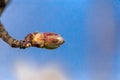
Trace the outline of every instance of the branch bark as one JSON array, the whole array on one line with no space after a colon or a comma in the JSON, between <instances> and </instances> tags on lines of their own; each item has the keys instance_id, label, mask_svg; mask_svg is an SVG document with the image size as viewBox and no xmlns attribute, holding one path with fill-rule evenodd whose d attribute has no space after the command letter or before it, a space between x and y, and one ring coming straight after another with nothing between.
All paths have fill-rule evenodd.
<instances>
[{"instance_id":1,"label":"branch bark","mask_svg":"<svg viewBox=\"0 0 120 80\"><path fill-rule=\"evenodd\" d=\"M0 38L12 47L15 48L19 48L24 49L32 46L33 47L42 48L51 49L55 49L59 47L60 45L64 43L64 39L58 34L50 32L41 33L37 32L31 33L27 35L24 39L25 40L18 40L9 35L9 34L1 23L0 24Z\"/></svg>"},{"instance_id":2,"label":"branch bark","mask_svg":"<svg viewBox=\"0 0 120 80\"><path fill-rule=\"evenodd\" d=\"M12 47L15 48L20 48L24 49L30 47L32 45L24 40L17 40L11 36L9 34L1 23L0 24L0 38Z\"/></svg>"},{"instance_id":3,"label":"branch bark","mask_svg":"<svg viewBox=\"0 0 120 80\"><path fill-rule=\"evenodd\" d=\"M31 34L28 34L25 38L24 40L18 40L9 35L9 34L1 23L0 24L0 38L12 47L15 48L20 48L24 49L29 47L31 46L40 48L53 49L57 48L62 44L64 43L64 39L59 35L55 33L48 32L44 33L35 32ZM2 13L9 1L10 0L0 0L0 17Z\"/></svg>"}]
</instances>

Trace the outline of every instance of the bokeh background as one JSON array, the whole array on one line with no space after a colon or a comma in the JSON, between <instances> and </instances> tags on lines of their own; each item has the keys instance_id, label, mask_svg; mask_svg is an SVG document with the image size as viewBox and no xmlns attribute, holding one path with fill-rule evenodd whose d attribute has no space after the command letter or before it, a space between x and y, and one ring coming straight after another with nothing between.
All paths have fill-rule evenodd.
<instances>
[{"instance_id":1,"label":"bokeh background","mask_svg":"<svg viewBox=\"0 0 120 80\"><path fill-rule=\"evenodd\" d=\"M24 39L24 35L25 36L29 33L36 31L43 32L55 32L61 34L65 39L65 44L64 44L59 48L54 50L50 50L34 48L24 49L26 50L12 48L7 44L1 40L0 41L0 80L16 80L13 75L14 65L17 61L25 61L32 62L43 67L44 67L45 64L50 64L50 63L58 65L62 67L62 68L69 78L69 80L120 80L120 62L119 64L120 58L120 23L120 0L11 0L10 4L8 6L2 15L1 19L3 23L10 35L17 39Z\"/></svg>"}]
</instances>

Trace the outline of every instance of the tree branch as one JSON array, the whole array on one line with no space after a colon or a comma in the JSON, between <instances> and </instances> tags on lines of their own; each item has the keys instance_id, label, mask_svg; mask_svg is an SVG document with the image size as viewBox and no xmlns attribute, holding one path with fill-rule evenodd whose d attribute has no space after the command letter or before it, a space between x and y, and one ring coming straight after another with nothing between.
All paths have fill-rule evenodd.
<instances>
[{"instance_id":1,"label":"tree branch","mask_svg":"<svg viewBox=\"0 0 120 80\"><path fill-rule=\"evenodd\" d=\"M33 46L33 47L42 48L51 49L55 49L59 47L60 45L64 43L64 39L59 35L55 33L48 32L44 33L41 33L35 32L27 35L24 40L17 40L9 35L9 33L7 32L2 24L0 24L0 38L12 47L15 48L19 48L23 49Z\"/></svg>"},{"instance_id":2,"label":"tree branch","mask_svg":"<svg viewBox=\"0 0 120 80\"><path fill-rule=\"evenodd\" d=\"M5 29L3 25L0 23L0 38L12 47L15 48L20 48L24 49L29 47L31 46L40 48L53 49L57 48L62 44L64 43L64 39L59 35L55 33L48 32L44 33L41 33L35 32L27 35L24 40L17 40L15 39L11 36L9 34ZM9 1L10 0L0 0L0 17L2 13Z\"/></svg>"},{"instance_id":3,"label":"tree branch","mask_svg":"<svg viewBox=\"0 0 120 80\"><path fill-rule=\"evenodd\" d=\"M31 46L32 45L24 40L17 40L10 36L9 34L3 26L4 25L0 24L0 38L12 47L17 48L23 48L23 49L27 48Z\"/></svg>"}]
</instances>

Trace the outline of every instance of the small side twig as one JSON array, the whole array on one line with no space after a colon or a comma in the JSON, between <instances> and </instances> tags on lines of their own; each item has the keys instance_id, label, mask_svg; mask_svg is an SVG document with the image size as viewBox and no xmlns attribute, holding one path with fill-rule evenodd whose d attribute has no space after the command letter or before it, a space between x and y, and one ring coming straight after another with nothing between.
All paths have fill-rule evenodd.
<instances>
[{"instance_id":1,"label":"small side twig","mask_svg":"<svg viewBox=\"0 0 120 80\"><path fill-rule=\"evenodd\" d=\"M3 26L4 25L0 24L0 38L11 46L11 47L16 48L23 48L23 49L27 48L31 46L32 45L24 40L17 40L10 36L9 34Z\"/></svg>"},{"instance_id":2,"label":"small side twig","mask_svg":"<svg viewBox=\"0 0 120 80\"><path fill-rule=\"evenodd\" d=\"M35 32L27 35L24 40L18 40L9 35L9 34L6 30L2 24L0 24L0 38L11 46L11 47L15 48L19 48L23 49L28 48L32 46L33 47L41 48L52 49L58 48L60 45L64 43L64 39L59 35L55 33L48 32L44 33Z\"/></svg>"}]
</instances>

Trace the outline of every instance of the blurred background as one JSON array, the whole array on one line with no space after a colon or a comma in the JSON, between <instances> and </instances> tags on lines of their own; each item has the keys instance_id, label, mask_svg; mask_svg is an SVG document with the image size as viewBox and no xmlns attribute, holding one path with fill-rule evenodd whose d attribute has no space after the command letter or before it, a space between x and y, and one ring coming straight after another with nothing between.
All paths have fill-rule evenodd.
<instances>
[{"instance_id":1,"label":"blurred background","mask_svg":"<svg viewBox=\"0 0 120 80\"><path fill-rule=\"evenodd\" d=\"M54 66L55 68L55 72L61 73L59 74L63 76L67 78L65 79L62 78L54 80L120 80L120 62L119 64L120 58L120 22L120 0L11 0L11 2L3 13L1 18L2 22L11 36L12 36L17 39L24 39L24 35L25 36L29 33L36 31L43 32L55 32L61 34L65 39L65 44L63 45L59 48L54 50L50 50L34 48L29 48L24 50L20 49L16 49L12 48L7 44L1 40L0 41L0 80L23 80L26 78L20 78L21 72L25 70L27 73L28 77L35 74L38 75L36 79L37 80L41 80L41 78L37 78L39 76L44 73L44 70L48 69L52 64L52 68L53 69L49 68L54 71ZM43 70L43 72L43 73L36 73L37 70L33 69ZM28 69L31 66L37 66L37 69L36 67ZM16 78L13 73L16 73L18 77ZM21 67L20 63L24 63L23 67ZM42 69L41 67L48 67ZM48 80L52 80L50 79L45 79ZM56 69L56 67L58 68L60 69ZM31 73L32 71L32 74L28 74Z\"/></svg>"}]
</instances>

